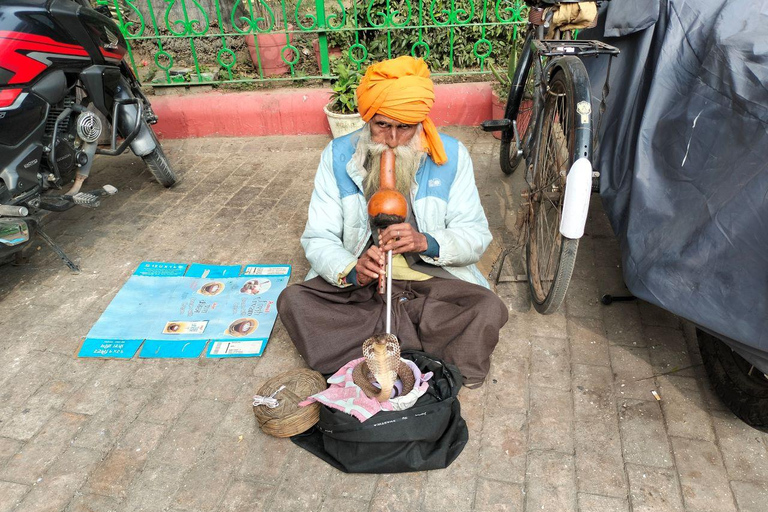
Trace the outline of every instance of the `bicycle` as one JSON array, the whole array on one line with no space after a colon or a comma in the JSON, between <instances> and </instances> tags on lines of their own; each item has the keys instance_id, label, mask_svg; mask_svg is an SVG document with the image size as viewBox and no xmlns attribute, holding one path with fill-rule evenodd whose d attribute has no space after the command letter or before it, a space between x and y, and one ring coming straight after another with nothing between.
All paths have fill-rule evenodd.
<instances>
[{"instance_id":1,"label":"bicycle","mask_svg":"<svg viewBox=\"0 0 768 512\"><path fill-rule=\"evenodd\" d=\"M527 280L535 309L542 314L553 314L563 302L574 268L579 241L584 231L592 187L593 172L591 163L599 129L593 130L592 105L589 76L579 56L619 55L619 49L599 41L574 40L572 31L561 32L557 27L549 27L554 14L551 7L574 2L559 0L525 0L530 8L523 49L516 66L503 119L483 122L482 127L485 131L501 131L500 163L503 173L510 176L525 158L528 191L523 194L525 200L523 224L527 226L526 249ZM518 116L527 114L520 107L524 101L530 105L530 119L522 136L518 131ZM608 77L606 77L600 109L602 115L608 91ZM545 39L545 28L553 32L553 38ZM506 251L499 266L499 273L506 255Z\"/></svg>"}]
</instances>

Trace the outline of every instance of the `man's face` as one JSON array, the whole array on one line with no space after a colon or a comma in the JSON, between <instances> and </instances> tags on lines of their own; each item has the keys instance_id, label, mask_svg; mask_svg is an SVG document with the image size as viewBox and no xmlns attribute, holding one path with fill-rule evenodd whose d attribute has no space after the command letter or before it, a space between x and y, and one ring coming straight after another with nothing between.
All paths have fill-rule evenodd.
<instances>
[{"instance_id":1,"label":"man's face","mask_svg":"<svg viewBox=\"0 0 768 512\"><path fill-rule=\"evenodd\" d=\"M380 114L376 114L370 119L371 141L377 143L384 144L392 148L399 146L406 146L417 132L417 124L410 125L399 122Z\"/></svg>"}]
</instances>

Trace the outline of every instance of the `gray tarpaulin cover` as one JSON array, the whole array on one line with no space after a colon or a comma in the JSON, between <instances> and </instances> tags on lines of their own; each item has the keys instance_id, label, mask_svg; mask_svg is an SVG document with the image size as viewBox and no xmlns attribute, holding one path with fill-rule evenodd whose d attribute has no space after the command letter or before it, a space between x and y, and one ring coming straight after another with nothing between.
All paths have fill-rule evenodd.
<instances>
[{"instance_id":1,"label":"gray tarpaulin cover","mask_svg":"<svg viewBox=\"0 0 768 512\"><path fill-rule=\"evenodd\" d=\"M726 0L616 0L602 5L599 27L582 33L578 39L600 39L622 49L612 64L609 96L600 131L602 144L594 166L602 172L600 196L622 247L624 279L631 293L689 320L722 338L764 371L768 373L768 1ZM608 57L585 59L592 83L594 113L598 110Z\"/></svg>"}]
</instances>

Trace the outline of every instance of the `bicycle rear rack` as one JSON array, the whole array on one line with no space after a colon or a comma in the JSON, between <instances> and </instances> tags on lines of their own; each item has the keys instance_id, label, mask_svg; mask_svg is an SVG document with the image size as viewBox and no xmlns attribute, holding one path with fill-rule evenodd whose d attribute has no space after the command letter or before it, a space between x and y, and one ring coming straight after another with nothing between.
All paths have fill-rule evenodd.
<instances>
[{"instance_id":1,"label":"bicycle rear rack","mask_svg":"<svg viewBox=\"0 0 768 512\"><path fill-rule=\"evenodd\" d=\"M614 56L619 54L620 50L615 47L599 41L591 40L534 40L533 43L538 53L545 56L558 56L571 55L584 56L604 54L608 54Z\"/></svg>"}]
</instances>

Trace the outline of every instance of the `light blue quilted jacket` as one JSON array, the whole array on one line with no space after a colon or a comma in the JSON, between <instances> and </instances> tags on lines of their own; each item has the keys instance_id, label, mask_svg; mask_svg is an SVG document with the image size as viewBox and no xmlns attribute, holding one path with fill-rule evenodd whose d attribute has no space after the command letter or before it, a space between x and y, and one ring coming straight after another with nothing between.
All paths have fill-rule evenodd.
<instances>
[{"instance_id":1,"label":"light blue quilted jacket","mask_svg":"<svg viewBox=\"0 0 768 512\"><path fill-rule=\"evenodd\" d=\"M411 201L413 212L420 230L431 235L438 242L440 249L439 258L435 259L420 255L424 261L442 267L458 278L488 288L488 283L475 266L492 239L475 183L472 163L467 148L454 138L440 134L449 160L442 166L438 166L428 157L417 173L411 191ZM301 242L312 269L306 279L319 275L332 284L343 287L342 279L365 249L371 234L367 212L367 203L362 191L363 171L352 159L358 134L356 132L332 141L323 151L316 176L308 214L308 219Z\"/></svg>"}]
</instances>

